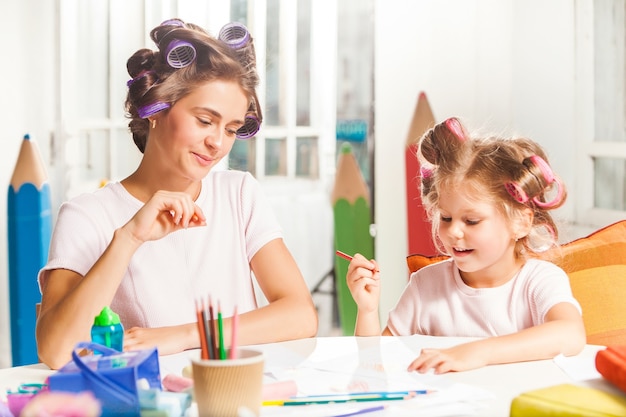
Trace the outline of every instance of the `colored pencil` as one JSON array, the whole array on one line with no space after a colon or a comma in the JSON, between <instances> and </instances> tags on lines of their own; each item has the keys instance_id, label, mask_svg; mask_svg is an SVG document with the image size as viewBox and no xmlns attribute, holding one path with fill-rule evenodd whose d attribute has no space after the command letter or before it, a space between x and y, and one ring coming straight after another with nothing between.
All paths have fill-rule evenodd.
<instances>
[{"instance_id":1,"label":"colored pencil","mask_svg":"<svg viewBox=\"0 0 626 417\"><path fill-rule=\"evenodd\" d=\"M202 308L198 300L195 300L196 311L197 319L197 324L200 342L201 352L201 359L209 359L207 341L206 337L205 328L203 324L203 320L202 315L203 315Z\"/></svg>"},{"instance_id":2,"label":"colored pencil","mask_svg":"<svg viewBox=\"0 0 626 417\"><path fill-rule=\"evenodd\" d=\"M312 397L303 397L278 400L273 400L263 401L263 406L296 406L318 404L351 403L354 402L390 401L404 400L410 397L405 395L362 395L358 396L350 395L346 395L342 396Z\"/></svg>"},{"instance_id":3,"label":"colored pencil","mask_svg":"<svg viewBox=\"0 0 626 417\"><path fill-rule=\"evenodd\" d=\"M336 254L342 258L348 261L350 261L354 258L353 257L339 250L336 250Z\"/></svg>"},{"instance_id":4,"label":"colored pencil","mask_svg":"<svg viewBox=\"0 0 626 417\"><path fill-rule=\"evenodd\" d=\"M332 417L347 417L365 414L367 413L379 411L386 409L386 405L380 405L378 406L365 408L353 411L350 411L346 413L338 414L331 416Z\"/></svg>"},{"instance_id":5,"label":"colored pencil","mask_svg":"<svg viewBox=\"0 0 626 417\"><path fill-rule=\"evenodd\" d=\"M8 252L8 282L9 290L7 299L9 306L8 311L10 315L10 344L13 366L25 365L39 362L35 337L36 307L41 301L41 295L37 281L37 274L47 261L52 228L51 192L45 167L36 142L27 134L22 139L21 146L7 192Z\"/></svg>"},{"instance_id":6,"label":"colored pencil","mask_svg":"<svg viewBox=\"0 0 626 417\"><path fill-rule=\"evenodd\" d=\"M209 323L210 335L209 340L210 348L213 353L212 355L214 359L219 359L219 353L217 347L216 326L212 301L209 295Z\"/></svg>"},{"instance_id":7,"label":"colored pencil","mask_svg":"<svg viewBox=\"0 0 626 417\"><path fill-rule=\"evenodd\" d=\"M233 315L231 321L231 344L230 348L229 359L237 359L238 331L238 317L237 308L235 305Z\"/></svg>"},{"instance_id":8,"label":"colored pencil","mask_svg":"<svg viewBox=\"0 0 626 417\"><path fill-rule=\"evenodd\" d=\"M357 396L368 396L372 395L385 396L393 396L402 395L406 396L423 395L435 392L431 390L405 390L403 391L373 391L351 392L347 393L327 394L312 395L297 397L292 397L289 399L300 399L320 397L334 397Z\"/></svg>"},{"instance_id":9,"label":"colored pencil","mask_svg":"<svg viewBox=\"0 0 626 417\"><path fill-rule=\"evenodd\" d=\"M207 350L207 355L208 359L215 359L214 353L211 347L211 332L208 321L206 309L206 305L203 298L202 303L202 321L204 330L204 334L205 342Z\"/></svg>"},{"instance_id":10,"label":"colored pencil","mask_svg":"<svg viewBox=\"0 0 626 417\"><path fill-rule=\"evenodd\" d=\"M339 250L336 250L336 255L337 255L344 259L348 261L350 261L354 258L353 257ZM379 270L374 271L377 272L379 272Z\"/></svg>"},{"instance_id":11,"label":"colored pencil","mask_svg":"<svg viewBox=\"0 0 626 417\"><path fill-rule=\"evenodd\" d=\"M226 355L224 343L223 325L223 321L221 309L219 301L218 302L217 320L218 328L218 339L219 359L226 360Z\"/></svg>"}]
</instances>

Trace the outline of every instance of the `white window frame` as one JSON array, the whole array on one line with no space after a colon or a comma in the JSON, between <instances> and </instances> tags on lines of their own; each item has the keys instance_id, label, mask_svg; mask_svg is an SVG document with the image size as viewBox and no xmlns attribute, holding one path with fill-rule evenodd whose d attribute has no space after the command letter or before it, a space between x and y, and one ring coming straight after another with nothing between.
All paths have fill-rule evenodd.
<instances>
[{"instance_id":1,"label":"white window frame","mask_svg":"<svg viewBox=\"0 0 626 417\"><path fill-rule=\"evenodd\" d=\"M593 157L620 158L626 160L626 142L615 142L595 140L595 117L596 111L594 103L594 61L595 57L594 38L594 0L577 0L575 13L576 31L576 67L577 75L576 108L577 153L577 163L578 171L576 181L578 188L574 190L576 223L596 227L600 227L626 218L626 211L610 210L594 207L594 170ZM620 181L626 181L623 177Z\"/></svg>"}]
</instances>

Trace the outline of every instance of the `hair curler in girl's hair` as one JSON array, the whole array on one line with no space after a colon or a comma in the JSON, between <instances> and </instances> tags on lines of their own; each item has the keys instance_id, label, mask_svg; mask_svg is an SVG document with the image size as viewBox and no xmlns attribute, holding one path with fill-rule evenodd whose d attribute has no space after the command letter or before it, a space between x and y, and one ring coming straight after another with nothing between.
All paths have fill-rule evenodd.
<instances>
[{"instance_id":1,"label":"hair curler in girl's hair","mask_svg":"<svg viewBox=\"0 0 626 417\"><path fill-rule=\"evenodd\" d=\"M173 39L168 45L165 52L166 59L169 65L174 68L182 68L191 64L196 59L196 51L193 45L189 42Z\"/></svg>"},{"instance_id":2,"label":"hair curler in girl's hair","mask_svg":"<svg viewBox=\"0 0 626 417\"><path fill-rule=\"evenodd\" d=\"M445 120L445 124L449 131L453 133L459 141L463 142L468 138L462 125L458 119L454 117L452 117Z\"/></svg>"},{"instance_id":3,"label":"hair curler in girl's hair","mask_svg":"<svg viewBox=\"0 0 626 417\"><path fill-rule=\"evenodd\" d=\"M239 49L245 46L249 42L250 38L250 34L246 26L238 22L233 22L224 26L219 32L218 39L224 42L234 49Z\"/></svg>"},{"instance_id":4,"label":"hair curler in girl's hair","mask_svg":"<svg viewBox=\"0 0 626 417\"><path fill-rule=\"evenodd\" d=\"M248 139L252 137L259 131L260 127L260 123L257 117L252 114L248 114L245 118L245 121L243 126L237 130L236 135L237 139Z\"/></svg>"},{"instance_id":5,"label":"hair curler in girl's hair","mask_svg":"<svg viewBox=\"0 0 626 417\"><path fill-rule=\"evenodd\" d=\"M527 159L532 165L538 168L542 175L544 180L548 185L552 184L556 184L557 189L557 193L551 201L543 202L536 195L532 199L533 203L541 208L548 209L559 204L562 199L564 191L564 188L560 180L556 177L546 161L537 155L533 155ZM505 184L506 191L517 201L521 203L526 203L531 199L520 185L515 182L509 182ZM527 166L530 170L532 166ZM526 161L524 161L524 165L526 165Z\"/></svg>"}]
</instances>

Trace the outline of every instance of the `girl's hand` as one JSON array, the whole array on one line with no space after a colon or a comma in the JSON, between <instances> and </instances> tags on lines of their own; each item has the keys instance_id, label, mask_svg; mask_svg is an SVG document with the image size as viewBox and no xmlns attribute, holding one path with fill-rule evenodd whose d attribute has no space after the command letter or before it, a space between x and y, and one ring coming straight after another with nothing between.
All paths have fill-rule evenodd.
<instances>
[{"instance_id":1,"label":"girl's hand","mask_svg":"<svg viewBox=\"0 0 626 417\"><path fill-rule=\"evenodd\" d=\"M202 210L198 207L187 193L179 192L158 191L146 203L129 221L123 228L127 230L136 240L142 243L146 241L157 240L165 236L174 231L190 227L194 227L206 225L206 220Z\"/></svg>"},{"instance_id":2,"label":"girl's hand","mask_svg":"<svg viewBox=\"0 0 626 417\"><path fill-rule=\"evenodd\" d=\"M360 312L365 312L365 313L377 311L380 295L380 277L378 265L375 260L368 260L360 254L356 253L349 265L346 277L347 285Z\"/></svg>"},{"instance_id":3,"label":"girl's hand","mask_svg":"<svg viewBox=\"0 0 626 417\"><path fill-rule=\"evenodd\" d=\"M479 368L488 364L487 351L479 342L471 342L444 349L422 349L419 357L412 362L408 367L408 371L416 371L424 374L432 368L436 374L441 374L452 371L464 371Z\"/></svg>"}]
</instances>

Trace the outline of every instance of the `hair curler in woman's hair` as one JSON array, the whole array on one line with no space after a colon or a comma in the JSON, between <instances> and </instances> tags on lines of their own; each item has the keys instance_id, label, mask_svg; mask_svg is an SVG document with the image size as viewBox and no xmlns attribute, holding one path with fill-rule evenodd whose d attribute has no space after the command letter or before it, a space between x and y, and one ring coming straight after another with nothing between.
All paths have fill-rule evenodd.
<instances>
[{"instance_id":1,"label":"hair curler in woman's hair","mask_svg":"<svg viewBox=\"0 0 626 417\"><path fill-rule=\"evenodd\" d=\"M219 31L218 39L224 42L232 48L235 49L239 49L245 46L249 42L250 38L250 34L246 26L238 22L232 22L226 25Z\"/></svg>"},{"instance_id":2,"label":"hair curler in woman's hair","mask_svg":"<svg viewBox=\"0 0 626 417\"><path fill-rule=\"evenodd\" d=\"M544 159L537 155L533 155L523 162L532 173L532 166L537 167L541 173L544 180L548 185L556 184L557 192L553 199L545 202L540 200L537 196L532 197L532 202L539 207L546 209L556 206L562 199L564 191L564 188L561 182L554 174L552 170ZM515 182L509 182L505 184L506 191L517 201L521 203L526 203L531 199L521 186Z\"/></svg>"},{"instance_id":3,"label":"hair curler in woman's hair","mask_svg":"<svg viewBox=\"0 0 626 417\"><path fill-rule=\"evenodd\" d=\"M151 104L137 108L137 111L140 118L145 119L157 113L170 107L170 103L160 102L156 102Z\"/></svg>"},{"instance_id":4,"label":"hair curler in woman's hair","mask_svg":"<svg viewBox=\"0 0 626 417\"><path fill-rule=\"evenodd\" d=\"M236 131L236 137L239 139L248 139L254 136L258 132L260 128L260 124L259 120L256 116L252 114L248 114L245 118L244 125Z\"/></svg>"},{"instance_id":5,"label":"hair curler in woman's hair","mask_svg":"<svg viewBox=\"0 0 626 417\"><path fill-rule=\"evenodd\" d=\"M191 64L196 59L196 51L193 45L186 41L182 41L174 38L168 45L165 52L167 63L174 68L182 68Z\"/></svg>"}]
</instances>

